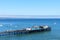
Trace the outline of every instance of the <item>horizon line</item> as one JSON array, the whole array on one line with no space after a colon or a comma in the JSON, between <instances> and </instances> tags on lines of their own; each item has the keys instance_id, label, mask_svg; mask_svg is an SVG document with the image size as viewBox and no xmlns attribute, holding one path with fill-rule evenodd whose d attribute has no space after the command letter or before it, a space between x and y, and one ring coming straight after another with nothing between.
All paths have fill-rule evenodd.
<instances>
[{"instance_id":1,"label":"horizon line","mask_svg":"<svg viewBox=\"0 0 60 40\"><path fill-rule=\"evenodd\" d=\"M60 18L60 15L0 15L0 18Z\"/></svg>"}]
</instances>

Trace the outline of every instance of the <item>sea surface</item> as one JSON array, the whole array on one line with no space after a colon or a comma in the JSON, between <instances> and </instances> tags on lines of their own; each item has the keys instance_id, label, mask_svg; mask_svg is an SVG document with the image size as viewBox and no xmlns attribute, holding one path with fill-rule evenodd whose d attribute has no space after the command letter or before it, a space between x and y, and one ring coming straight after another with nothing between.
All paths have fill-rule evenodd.
<instances>
[{"instance_id":1,"label":"sea surface","mask_svg":"<svg viewBox=\"0 0 60 40\"><path fill-rule=\"evenodd\" d=\"M0 19L0 32L3 32L9 30L20 30L27 27L31 27L37 25L37 26L42 25L47 25L51 27L51 31L47 32L48 31L44 32L37 33L27 34L20 35L12 36L0 36L0 40L60 40L60 19L13 19L9 18L11 19Z\"/></svg>"}]
</instances>

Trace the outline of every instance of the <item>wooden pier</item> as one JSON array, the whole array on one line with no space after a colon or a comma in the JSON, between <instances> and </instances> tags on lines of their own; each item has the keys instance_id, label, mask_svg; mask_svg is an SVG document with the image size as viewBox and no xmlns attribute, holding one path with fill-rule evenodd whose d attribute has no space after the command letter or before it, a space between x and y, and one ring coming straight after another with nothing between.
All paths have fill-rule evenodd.
<instances>
[{"instance_id":1,"label":"wooden pier","mask_svg":"<svg viewBox=\"0 0 60 40\"><path fill-rule=\"evenodd\" d=\"M41 32L46 31L50 31L51 29L49 26L48 28L44 28L46 29L42 28L33 30L25 30L27 29L20 30L16 30L12 31L14 30L10 31L0 32L0 36L11 35L23 34L27 34L32 33Z\"/></svg>"}]
</instances>

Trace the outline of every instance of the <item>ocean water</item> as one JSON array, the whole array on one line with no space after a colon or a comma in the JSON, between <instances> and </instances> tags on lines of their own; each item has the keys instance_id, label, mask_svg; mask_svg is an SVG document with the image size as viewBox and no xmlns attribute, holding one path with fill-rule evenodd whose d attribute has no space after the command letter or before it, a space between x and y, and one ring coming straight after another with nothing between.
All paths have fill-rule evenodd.
<instances>
[{"instance_id":1,"label":"ocean water","mask_svg":"<svg viewBox=\"0 0 60 40\"><path fill-rule=\"evenodd\" d=\"M27 27L31 27L35 25L39 26L40 25L47 25L51 27L51 31L47 32L48 31L44 32L37 33L27 34L20 35L10 36L0 36L0 40L60 40L60 19L0 19L0 32L3 32L9 30L20 30Z\"/></svg>"}]
</instances>

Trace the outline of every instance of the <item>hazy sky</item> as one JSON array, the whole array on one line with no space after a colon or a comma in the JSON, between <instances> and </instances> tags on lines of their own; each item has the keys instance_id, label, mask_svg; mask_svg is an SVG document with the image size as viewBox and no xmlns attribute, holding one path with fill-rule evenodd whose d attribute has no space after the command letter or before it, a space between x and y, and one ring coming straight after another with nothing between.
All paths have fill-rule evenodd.
<instances>
[{"instance_id":1,"label":"hazy sky","mask_svg":"<svg viewBox=\"0 0 60 40\"><path fill-rule=\"evenodd\" d=\"M0 0L0 15L60 15L60 0Z\"/></svg>"}]
</instances>

